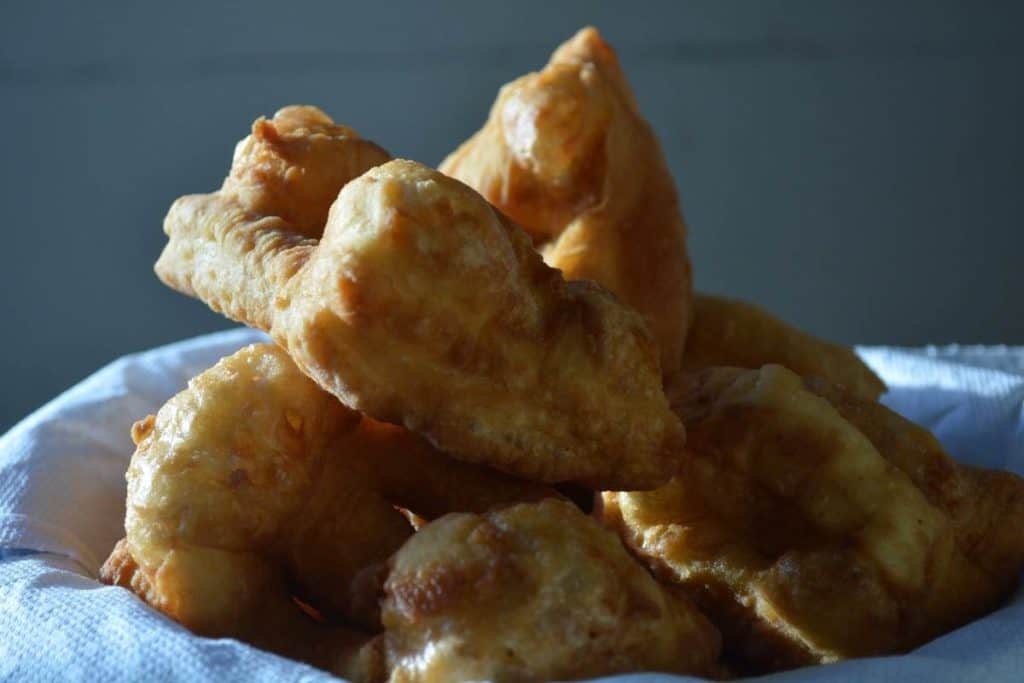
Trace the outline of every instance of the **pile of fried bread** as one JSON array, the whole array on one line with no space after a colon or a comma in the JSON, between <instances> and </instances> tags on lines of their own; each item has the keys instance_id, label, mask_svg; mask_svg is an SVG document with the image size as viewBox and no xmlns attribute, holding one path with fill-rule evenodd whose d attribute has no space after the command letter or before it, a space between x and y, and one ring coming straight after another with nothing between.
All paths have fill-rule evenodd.
<instances>
[{"instance_id":1,"label":"pile of fried bread","mask_svg":"<svg viewBox=\"0 0 1024 683\"><path fill-rule=\"evenodd\" d=\"M149 605L201 636L235 638L362 683L566 680L635 671L677 672L718 679L908 650L1000 607L1024 569L1024 481L1011 474L953 462L932 435L877 402L886 386L847 348L814 338L750 304L693 292L684 221L668 167L610 46L590 27L559 47L544 68L503 86L484 126L436 169L389 154L313 106L291 106L252 124L219 191L177 199L164 221L168 242L155 267L162 282L273 338L222 359L131 430L136 449L128 470L125 534L101 569L101 580L130 589Z\"/></svg>"}]
</instances>

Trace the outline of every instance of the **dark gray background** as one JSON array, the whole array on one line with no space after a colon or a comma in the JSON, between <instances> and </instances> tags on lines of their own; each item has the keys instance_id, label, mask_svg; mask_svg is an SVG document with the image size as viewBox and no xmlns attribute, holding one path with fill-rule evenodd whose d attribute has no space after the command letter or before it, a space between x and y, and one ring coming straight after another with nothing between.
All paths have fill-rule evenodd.
<instances>
[{"instance_id":1,"label":"dark gray background","mask_svg":"<svg viewBox=\"0 0 1024 683\"><path fill-rule=\"evenodd\" d=\"M544 63L551 49L585 23L595 23L617 47L640 101L661 139L683 196L698 287L756 300L813 332L849 343L1024 343L1024 318L1018 296L1024 287L1021 227L1024 170L1021 3L925 2L641 2L283 3L278 0L232 4L185 2L104 4L65 2L4 4L0 18L0 203L5 226L0 248L1 430L60 390L120 354L230 326L199 303L162 288L150 269L164 241L160 222L171 201L180 194L214 190L228 169L232 148L256 116L290 103L314 103L400 156L435 163L481 124L499 85Z\"/></svg>"}]
</instances>

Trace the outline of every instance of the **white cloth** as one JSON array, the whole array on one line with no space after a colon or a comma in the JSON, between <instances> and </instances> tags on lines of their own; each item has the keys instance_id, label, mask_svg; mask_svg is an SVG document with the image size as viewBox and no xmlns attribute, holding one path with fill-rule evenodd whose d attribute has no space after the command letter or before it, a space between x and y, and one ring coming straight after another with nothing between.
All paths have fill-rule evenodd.
<instances>
[{"instance_id":1,"label":"white cloth","mask_svg":"<svg viewBox=\"0 0 1024 683\"><path fill-rule=\"evenodd\" d=\"M56 680L305 681L336 680L320 671L252 648L233 640L199 638L152 610L126 590L100 585L95 579L101 563L123 531L125 489L124 474L133 448L128 434L133 421L155 411L191 377L244 344L263 339L259 333L234 329L119 359L50 402L0 437L0 680ZM956 458L1024 474L1024 347L919 349L865 348L859 352L892 388L884 401L899 412L933 429ZM1024 681L1024 592L1019 591L1009 606L904 656L869 659L784 673L770 678L779 681L839 680ZM680 681L686 678L655 674L616 676L615 681Z\"/></svg>"}]
</instances>

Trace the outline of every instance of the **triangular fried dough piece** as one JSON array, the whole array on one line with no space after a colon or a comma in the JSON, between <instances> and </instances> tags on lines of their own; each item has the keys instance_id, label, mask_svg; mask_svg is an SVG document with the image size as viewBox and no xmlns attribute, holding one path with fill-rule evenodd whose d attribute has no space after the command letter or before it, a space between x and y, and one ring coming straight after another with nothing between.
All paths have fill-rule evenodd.
<instances>
[{"instance_id":1,"label":"triangular fried dough piece","mask_svg":"<svg viewBox=\"0 0 1024 683\"><path fill-rule=\"evenodd\" d=\"M651 127L642 116L614 52L594 28L585 28L556 50L544 70L526 75L501 88L485 126L440 164L441 171L470 185L527 231L549 265L561 269L567 279L591 279L601 284L644 315L660 347L663 372L670 373L678 367L691 315L691 270L686 247L686 229L671 176Z\"/></svg>"},{"instance_id":2,"label":"triangular fried dough piece","mask_svg":"<svg viewBox=\"0 0 1024 683\"><path fill-rule=\"evenodd\" d=\"M452 457L493 467L524 478L549 482L574 481L598 488L641 489L659 485L669 479L683 431L664 395L656 345L641 317L591 281L567 282L533 250L526 234L466 185L415 162L395 161L373 168L342 188L331 208L321 240L314 225L301 226L293 204L266 191L291 182L287 197L304 195L306 183L321 183L313 173L293 172L292 155L268 164L243 141L229 177L221 191L177 199L164 222L169 241L155 268L167 285L203 300L213 309L271 333L307 375L349 407L419 433ZM333 163L356 172L379 161L365 157L362 146L350 138ZM251 140L277 149L258 121Z\"/></svg>"},{"instance_id":3,"label":"triangular fried dough piece","mask_svg":"<svg viewBox=\"0 0 1024 683\"><path fill-rule=\"evenodd\" d=\"M723 632L728 660L745 674L857 657L904 652L995 609L1017 583L1024 564L1024 480L1010 473L979 470L955 463L929 433L875 402L853 396L821 380L806 380L779 365L767 365L759 369L711 368L692 374L681 374L668 390L673 405L689 432L678 475L667 485L650 492L603 492L599 513L661 577L681 586Z\"/></svg>"}]
</instances>

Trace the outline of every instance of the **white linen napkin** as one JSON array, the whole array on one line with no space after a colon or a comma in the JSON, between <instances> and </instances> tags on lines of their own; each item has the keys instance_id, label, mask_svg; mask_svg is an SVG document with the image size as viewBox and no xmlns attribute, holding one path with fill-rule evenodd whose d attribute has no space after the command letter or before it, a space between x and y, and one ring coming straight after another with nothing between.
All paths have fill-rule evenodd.
<instances>
[{"instance_id":1,"label":"white linen napkin","mask_svg":"<svg viewBox=\"0 0 1024 683\"><path fill-rule=\"evenodd\" d=\"M132 422L156 410L192 377L243 345L266 339L261 333L241 329L201 337L119 359L33 413L0 438L0 680L58 680L303 681L338 680L316 669L255 649L234 640L199 638L151 609L126 590L97 583L97 569L123 533L125 473L133 448L129 435ZM892 388L884 403L933 430L954 456L965 461L1024 473L1024 348L984 347L905 349L874 347L858 351ZM929 680L933 683L968 680L1024 681L1024 593L1020 590L1008 606L907 655L860 660L778 674L766 680L791 681ZM691 678L658 674L635 674L603 679L609 681L683 681Z\"/></svg>"}]
</instances>

